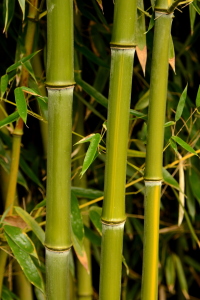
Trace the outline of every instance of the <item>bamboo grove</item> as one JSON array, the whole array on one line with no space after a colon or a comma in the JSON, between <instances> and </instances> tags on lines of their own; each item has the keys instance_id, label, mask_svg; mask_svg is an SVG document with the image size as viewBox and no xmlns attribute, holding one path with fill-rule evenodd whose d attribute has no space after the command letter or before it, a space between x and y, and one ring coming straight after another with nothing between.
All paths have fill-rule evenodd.
<instances>
[{"instance_id":1,"label":"bamboo grove","mask_svg":"<svg viewBox=\"0 0 200 300\"><path fill-rule=\"evenodd\" d=\"M0 290L1 300L55 300L132 300L199 299L200 266L199 259L199 237L200 169L199 154L200 58L199 53L200 5L198 0L153 0L149 1L135 0L85 0L46 0L3 0L0 6L1 42L0 87L1 94L0 111Z\"/></svg>"}]
</instances>

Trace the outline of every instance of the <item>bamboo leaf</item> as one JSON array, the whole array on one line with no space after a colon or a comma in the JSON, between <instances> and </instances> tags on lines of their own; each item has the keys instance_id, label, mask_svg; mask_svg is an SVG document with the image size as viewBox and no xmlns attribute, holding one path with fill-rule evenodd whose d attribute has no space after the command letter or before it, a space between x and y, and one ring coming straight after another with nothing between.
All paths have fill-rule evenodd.
<instances>
[{"instance_id":1,"label":"bamboo leaf","mask_svg":"<svg viewBox=\"0 0 200 300\"><path fill-rule=\"evenodd\" d=\"M75 194L71 190L71 222L72 230L74 234L79 241L83 241L84 235L84 229L82 217L80 212L78 200Z\"/></svg>"},{"instance_id":2,"label":"bamboo leaf","mask_svg":"<svg viewBox=\"0 0 200 300\"><path fill-rule=\"evenodd\" d=\"M90 219L95 227L99 234L102 235L102 225L101 220L102 208L95 206L91 206L93 207L90 207L89 211L89 215Z\"/></svg>"},{"instance_id":3,"label":"bamboo leaf","mask_svg":"<svg viewBox=\"0 0 200 300\"><path fill-rule=\"evenodd\" d=\"M187 96L187 89L188 85L186 85L185 89L183 91L179 100L179 101L176 112L175 117L175 121L177 122L181 117L185 104L185 103Z\"/></svg>"},{"instance_id":4,"label":"bamboo leaf","mask_svg":"<svg viewBox=\"0 0 200 300\"><path fill-rule=\"evenodd\" d=\"M170 144L170 145L175 152L178 153L177 146L176 142L171 139L169 140Z\"/></svg>"},{"instance_id":5,"label":"bamboo leaf","mask_svg":"<svg viewBox=\"0 0 200 300\"><path fill-rule=\"evenodd\" d=\"M164 125L165 128L176 124L174 121L168 121L170 122L166 122Z\"/></svg>"},{"instance_id":6,"label":"bamboo leaf","mask_svg":"<svg viewBox=\"0 0 200 300\"><path fill-rule=\"evenodd\" d=\"M0 121L0 128L1 128L11 123L12 123L17 120L20 116L18 112L19 111L16 111L4 119Z\"/></svg>"},{"instance_id":7,"label":"bamboo leaf","mask_svg":"<svg viewBox=\"0 0 200 300\"><path fill-rule=\"evenodd\" d=\"M174 260L172 256L173 255L171 255L167 257L166 262L165 272L166 276L166 280L168 288L171 293L174 293L174 288L176 276Z\"/></svg>"},{"instance_id":8,"label":"bamboo leaf","mask_svg":"<svg viewBox=\"0 0 200 300\"><path fill-rule=\"evenodd\" d=\"M199 107L200 105L200 86L199 86L196 99L196 107Z\"/></svg>"},{"instance_id":9,"label":"bamboo leaf","mask_svg":"<svg viewBox=\"0 0 200 300\"><path fill-rule=\"evenodd\" d=\"M4 20L4 27L3 32L6 32L7 33L9 26L13 18L15 9L15 0L4 0L3 4Z\"/></svg>"},{"instance_id":10,"label":"bamboo leaf","mask_svg":"<svg viewBox=\"0 0 200 300\"><path fill-rule=\"evenodd\" d=\"M34 218L29 215L26 211L19 207L15 207L15 210L20 217L27 223L38 238L41 242L43 244L44 244L45 236L45 234L43 230L35 220Z\"/></svg>"},{"instance_id":11,"label":"bamboo leaf","mask_svg":"<svg viewBox=\"0 0 200 300\"><path fill-rule=\"evenodd\" d=\"M148 28L149 29L145 32L147 33L154 27L155 21L155 17L154 13L153 13L150 20Z\"/></svg>"},{"instance_id":12,"label":"bamboo leaf","mask_svg":"<svg viewBox=\"0 0 200 300\"><path fill-rule=\"evenodd\" d=\"M101 246L101 237L95 233L91 229L86 226L84 226L85 236L85 237L89 239L89 240L92 244L97 246Z\"/></svg>"},{"instance_id":13,"label":"bamboo leaf","mask_svg":"<svg viewBox=\"0 0 200 300\"><path fill-rule=\"evenodd\" d=\"M21 300L12 292L4 285L3 285L1 298L3 299L1 300L11 300L15 299L16 300Z\"/></svg>"},{"instance_id":14,"label":"bamboo leaf","mask_svg":"<svg viewBox=\"0 0 200 300\"><path fill-rule=\"evenodd\" d=\"M38 81L36 80L34 72L31 64L29 60L25 62L24 61L23 65L27 70L28 72L32 77L35 81L36 82Z\"/></svg>"},{"instance_id":15,"label":"bamboo leaf","mask_svg":"<svg viewBox=\"0 0 200 300\"><path fill-rule=\"evenodd\" d=\"M4 95L7 89L8 81L8 75L6 74L2 76L1 79L1 97L3 98Z\"/></svg>"},{"instance_id":16,"label":"bamboo leaf","mask_svg":"<svg viewBox=\"0 0 200 300\"><path fill-rule=\"evenodd\" d=\"M141 66L144 74L145 76L145 72L147 57L147 53L146 38L145 29L146 31L145 22L145 16L143 12L141 11L145 9L144 8L143 0L137 0L137 6L139 9L137 9L137 17L136 36L137 44L136 48L136 52ZM139 10L140 8L141 10Z\"/></svg>"},{"instance_id":17,"label":"bamboo leaf","mask_svg":"<svg viewBox=\"0 0 200 300\"><path fill-rule=\"evenodd\" d=\"M87 271L89 274L89 270L88 261L85 249L83 244L83 240L80 241L74 233L72 230L72 241L74 249L78 258L80 262L84 267Z\"/></svg>"},{"instance_id":18,"label":"bamboo leaf","mask_svg":"<svg viewBox=\"0 0 200 300\"><path fill-rule=\"evenodd\" d=\"M4 225L4 230L6 233L12 240L16 245L24 251L38 259L38 256L35 247L33 243L30 239L26 233L22 232L22 230L18 227L8 225Z\"/></svg>"},{"instance_id":19,"label":"bamboo leaf","mask_svg":"<svg viewBox=\"0 0 200 300\"><path fill-rule=\"evenodd\" d=\"M25 252L13 242L13 241L6 233L5 235L6 239L15 257L23 271L29 281L34 285L44 292L44 286L42 278L38 270L34 264L30 256L27 252Z\"/></svg>"},{"instance_id":20,"label":"bamboo leaf","mask_svg":"<svg viewBox=\"0 0 200 300\"><path fill-rule=\"evenodd\" d=\"M197 0L194 0L191 5L192 5L198 14L200 14L200 10L199 3Z\"/></svg>"},{"instance_id":21,"label":"bamboo leaf","mask_svg":"<svg viewBox=\"0 0 200 300\"><path fill-rule=\"evenodd\" d=\"M192 192L190 184L189 175L190 174L187 174L186 181L186 201L189 215L190 215L193 222L195 219L196 211L195 198Z\"/></svg>"},{"instance_id":22,"label":"bamboo leaf","mask_svg":"<svg viewBox=\"0 0 200 300\"><path fill-rule=\"evenodd\" d=\"M25 174L34 182L40 187L43 189L45 188L43 186L39 179L33 171L28 165L25 160L21 157L20 158L20 167Z\"/></svg>"},{"instance_id":23,"label":"bamboo leaf","mask_svg":"<svg viewBox=\"0 0 200 300\"><path fill-rule=\"evenodd\" d=\"M24 94L24 93L21 88L22 87L19 87L14 90L15 97L15 101L18 109L18 112L21 118L23 119L24 123L26 123L27 117L27 105L26 100Z\"/></svg>"},{"instance_id":24,"label":"bamboo leaf","mask_svg":"<svg viewBox=\"0 0 200 300\"><path fill-rule=\"evenodd\" d=\"M180 161L179 164L179 184L180 188L179 195L179 199L181 203L181 206L179 203L178 218L178 226L180 226L183 220L184 216L184 211L182 207L186 206L185 205L185 194L184 196L185 190L185 182L184 167L181 154L179 152L178 157Z\"/></svg>"},{"instance_id":25,"label":"bamboo leaf","mask_svg":"<svg viewBox=\"0 0 200 300\"><path fill-rule=\"evenodd\" d=\"M147 107L148 107L149 103L149 90L147 90L138 101L135 106L135 109L138 110L142 110Z\"/></svg>"},{"instance_id":26,"label":"bamboo leaf","mask_svg":"<svg viewBox=\"0 0 200 300\"><path fill-rule=\"evenodd\" d=\"M97 151L99 143L101 139L101 135L97 133L93 136L91 142L90 140L90 145L86 153L83 164L81 173L80 174L82 177L84 174L92 163L97 155L98 155L98 151Z\"/></svg>"},{"instance_id":27,"label":"bamboo leaf","mask_svg":"<svg viewBox=\"0 0 200 300\"><path fill-rule=\"evenodd\" d=\"M194 31L194 27L196 16L196 10L193 5L189 5L189 11L190 21L191 35L193 35Z\"/></svg>"},{"instance_id":28,"label":"bamboo leaf","mask_svg":"<svg viewBox=\"0 0 200 300\"><path fill-rule=\"evenodd\" d=\"M23 19L24 21L25 13L25 0L18 0L20 6L23 14Z\"/></svg>"},{"instance_id":29,"label":"bamboo leaf","mask_svg":"<svg viewBox=\"0 0 200 300\"><path fill-rule=\"evenodd\" d=\"M81 79L79 77L75 76L76 83L80 86L81 86L82 89L92 97L99 103L103 106L107 108L108 104L108 102L107 98L106 98L94 88L90 85Z\"/></svg>"},{"instance_id":30,"label":"bamboo leaf","mask_svg":"<svg viewBox=\"0 0 200 300\"><path fill-rule=\"evenodd\" d=\"M42 50L39 50L35 52L25 57L24 57L20 60L14 64L12 65L8 68L7 67L6 73L8 73L16 69L23 63L23 64L27 61L34 57L35 55L41 51Z\"/></svg>"},{"instance_id":31,"label":"bamboo leaf","mask_svg":"<svg viewBox=\"0 0 200 300\"><path fill-rule=\"evenodd\" d=\"M178 279L180 285L181 291L182 289L183 295L187 298L185 299L189 299L188 290L187 279L186 281L185 273L183 268L182 263L180 259L177 255L173 254L173 259L175 263L176 270Z\"/></svg>"},{"instance_id":32,"label":"bamboo leaf","mask_svg":"<svg viewBox=\"0 0 200 300\"><path fill-rule=\"evenodd\" d=\"M189 174L189 181L191 189L193 194L197 200L200 205L200 191L199 187L197 183L200 182L200 175L196 172L194 168L191 168Z\"/></svg>"},{"instance_id":33,"label":"bamboo leaf","mask_svg":"<svg viewBox=\"0 0 200 300\"><path fill-rule=\"evenodd\" d=\"M88 59L98 65L106 68L109 68L109 65L104 61L98 57L91 51L85 46L82 44L78 44L80 43L75 42L75 49L77 50L82 54Z\"/></svg>"},{"instance_id":34,"label":"bamboo leaf","mask_svg":"<svg viewBox=\"0 0 200 300\"><path fill-rule=\"evenodd\" d=\"M103 196L103 191L96 190L92 189L88 189L77 187L71 187L72 191L77 195L75 196L85 198L91 199L98 198Z\"/></svg>"},{"instance_id":35,"label":"bamboo leaf","mask_svg":"<svg viewBox=\"0 0 200 300\"><path fill-rule=\"evenodd\" d=\"M190 152L198 156L195 150L185 142L179 137L175 136L172 136L171 139L172 139L177 143L183 148L189 152Z\"/></svg>"},{"instance_id":36,"label":"bamboo leaf","mask_svg":"<svg viewBox=\"0 0 200 300\"><path fill-rule=\"evenodd\" d=\"M179 190L179 185L177 181L175 179L167 170L163 168L162 170L163 174L163 179L166 184L170 184L169 185L174 187Z\"/></svg>"},{"instance_id":37,"label":"bamboo leaf","mask_svg":"<svg viewBox=\"0 0 200 300\"><path fill-rule=\"evenodd\" d=\"M200 263L192 258L192 257L185 255L184 256L184 262L186 262L189 266L193 267L196 271L200 272Z\"/></svg>"}]
</instances>

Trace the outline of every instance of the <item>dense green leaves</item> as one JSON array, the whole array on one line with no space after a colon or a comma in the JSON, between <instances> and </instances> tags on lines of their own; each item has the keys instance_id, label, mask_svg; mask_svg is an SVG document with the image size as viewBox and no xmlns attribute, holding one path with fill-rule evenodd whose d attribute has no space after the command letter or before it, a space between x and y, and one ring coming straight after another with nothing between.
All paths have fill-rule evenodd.
<instances>
[{"instance_id":1,"label":"dense green leaves","mask_svg":"<svg viewBox=\"0 0 200 300\"><path fill-rule=\"evenodd\" d=\"M187 84L183 92L182 93L180 98L178 104L175 117L175 121L178 121L181 117L185 104L185 103L187 96Z\"/></svg>"},{"instance_id":2,"label":"dense green leaves","mask_svg":"<svg viewBox=\"0 0 200 300\"><path fill-rule=\"evenodd\" d=\"M25 97L23 92L21 88L21 87L17 88L16 88L14 92L15 94L15 99L18 110L18 112L21 118L23 119L24 123L26 123L27 115L27 105Z\"/></svg>"}]
</instances>

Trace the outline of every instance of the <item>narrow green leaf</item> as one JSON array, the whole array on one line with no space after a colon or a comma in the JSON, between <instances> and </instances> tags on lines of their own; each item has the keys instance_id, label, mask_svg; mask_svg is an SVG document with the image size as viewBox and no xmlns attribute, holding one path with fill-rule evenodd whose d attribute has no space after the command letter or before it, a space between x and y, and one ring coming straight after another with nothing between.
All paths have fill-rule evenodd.
<instances>
[{"instance_id":1,"label":"narrow green leaf","mask_svg":"<svg viewBox=\"0 0 200 300\"><path fill-rule=\"evenodd\" d=\"M175 121L177 122L181 117L185 104L185 103L187 96L187 89L188 85L186 85L185 89L183 91L179 100L175 116Z\"/></svg>"},{"instance_id":2,"label":"narrow green leaf","mask_svg":"<svg viewBox=\"0 0 200 300\"><path fill-rule=\"evenodd\" d=\"M88 261L87 257L83 242L83 240L79 240L72 230L72 241L74 249L80 262L89 273L89 271Z\"/></svg>"},{"instance_id":3,"label":"narrow green leaf","mask_svg":"<svg viewBox=\"0 0 200 300\"><path fill-rule=\"evenodd\" d=\"M15 210L20 217L27 223L38 238L41 242L43 244L44 244L45 236L45 234L43 230L35 220L34 218L29 215L26 211L19 207L15 207Z\"/></svg>"},{"instance_id":4,"label":"narrow green leaf","mask_svg":"<svg viewBox=\"0 0 200 300\"><path fill-rule=\"evenodd\" d=\"M142 110L147 107L148 107L149 103L149 90L147 90L138 101L135 106L135 109L138 110Z\"/></svg>"},{"instance_id":5,"label":"narrow green leaf","mask_svg":"<svg viewBox=\"0 0 200 300\"><path fill-rule=\"evenodd\" d=\"M79 207L78 199L77 199L75 194L71 190L71 222L72 230L74 234L79 241L82 241L84 237L84 229L83 222Z\"/></svg>"},{"instance_id":6,"label":"narrow green leaf","mask_svg":"<svg viewBox=\"0 0 200 300\"><path fill-rule=\"evenodd\" d=\"M21 157L20 158L20 167L25 174L34 182L40 187L43 189L45 188L43 186L39 179L33 171L28 165L25 160Z\"/></svg>"},{"instance_id":7,"label":"narrow green leaf","mask_svg":"<svg viewBox=\"0 0 200 300\"><path fill-rule=\"evenodd\" d=\"M77 84L82 87L82 89L92 97L99 103L103 106L107 108L108 104L108 100L103 95L90 85L78 77L76 75L75 79Z\"/></svg>"},{"instance_id":8,"label":"narrow green leaf","mask_svg":"<svg viewBox=\"0 0 200 300\"><path fill-rule=\"evenodd\" d=\"M97 246L101 246L101 237L95 233L91 229L86 226L84 226L85 236L85 237L89 239L89 240L92 244Z\"/></svg>"},{"instance_id":9,"label":"narrow green leaf","mask_svg":"<svg viewBox=\"0 0 200 300\"><path fill-rule=\"evenodd\" d=\"M90 142L90 144L85 156L82 168L80 175L83 176L84 174L87 170L94 160L97 154L97 151L99 143L101 139L101 135L97 133L98 134L95 134Z\"/></svg>"},{"instance_id":10,"label":"narrow green leaf","mask_svg":"<svg viewBox=\"0 0 200 300\"><path fill-rule=\"evenodd\" d=\"M4 225L4 230L9 237L11 238L14 243L24 251L38 259L38 256L35 247L33 243L30 239L26 233L22 232L22 230L18 227L8 225Z\"/></svg>"},{"instance_id":11,"label":"narrow green leaf","mask_svg":"<svg viewBox=\"0 0 200 300\"><path fill-rule=\"evenodd\" d=\"M196 99L196 107L199 107L200 105L200 86L199 86Z\"/></svg>"},{"instance_id":12,"label":"narrow green leaf","mask_svg":"<svg viewBox=\"0 0 200 300\"><path fill-rule=\"evenodd\" d=\"M174 292L174 288L176 276L175 267L174 261L172 255L171 255L167 257L166 262L165 272L166 276L166 280L169 291L172 293Z\"/></svg>"},{"instance_id":13,"label":"narrow green leaf","mask_svg":"<svg viewBox=\"0 0 200 300\"><path fill-rule=\"evenodd\" d=\"M77 187L71 187L72 190L76 195L78 197L92 199L98 198L103 196L103 191L96 190L92 189L88 189Z\"/></svg>"},{"instance_id":14,"label":"narrow green leaf","mask_svg":"<svg viewBox=\"0 0 200 300\"><path fill-rule=\"evenodd\" d=\"M18 172L17 182L21 185L28 191L29 191L29 190L26 179L24 177L20 171L19 169Z\"/></svg>"},{"instance_id":15,"label":"narrow green leaf","mask_svg":"<svg viewBox=\"0 0 200 300\"><path fill-rule=\"evenodd\" d=\"M46 205L46 198L44 199L35 206L32 211L34 211L42 207L45 207Z\"/></svg>"},{"instance_id":16,"label":"narrow green leaf","mask_svg":"<svg viewBox=\"0 0 200 300\"><path fill-rule=\"evenodd\" d=\"M15 101L18 109L18 112L20 116L24 122L25 123L26 123L27 117L27 105L26 100L24 94L24 93L21 88L22 87L19 87L14 90L15 97Z\"/></svg>"},{"instance_id":17,"label":"narrow green leaf","mask_svg":"<svg viewBox=\"0 0 200 300\"><path fill-rule=\"evenodd\" d=\"M170 140L169 139L170 145L174 151L178 153L177 146L176 142L171 139Z\"/></svg>"},{"instance_id":18,"label":"narrow green leaf","mask_svg":"<svg viewBox=\"0 0 200 300\"><path fill-rule=\"evenodd\" d=\"M164 182L169 185L174 187L179 190L179 184L175 179L167 170L163 168L162 170L163 178Z\"/></svg>"},{"instance_id":19,"label":"narrow green leaf","mask_svg":"<svg viewBox=\"0 0 200 300\"><path fill-rule=\"evenodd\" d=\"M196 16L196 10L193 5L189 5L189 11L190 21L191 35L193 35L194 31L194 27Z\"/></svg>"},{"instance_id":20,"label":"narrow green leaf","mask_svg":"<svg viewBox=\"0 0 200 300\"><path fill-rule=\"evenodd\" d=\"M189 181L192 193L197 200L200 205L200 191L199 187L197 183L200 182L200 176L198 172L193 168L191 168L189 172Z\"/></svg>"},{"instance_id":21,"label":"narrow green leaf","mask_svg":"<svg viewBox=\"0 0 200 300\"><path fill-rule=\"evenodd\" d=\"M193 194L191 186L189 177L190 171L186 173L186 200L188 211L189 214L193 222L195 220L196 210L196 203L195 198Z\"/></svg>"},{"instance_id":22,"label":"narrow green leaf","mask_svg":"<svg viewBox=\"0 0 200 300\"><path fill-rule=\"evenodd\" d=\"M174 121L168 121L170 122L166 122L164 125L165 128L176 124L175 123Z\"/></svg>"},{"instance_id":23,"label":"narrow green leaf","mask_svg":"<svg viewBox=\"0 0 200 300\"><path fill-rule=\"evenodd\" d=\"M25 13L25 0L18 0L20 6L23 14L23 19L24 21Z\"/></svg>"},{"instance_id":24,"label":"narrow green leaf","mask_svg":"<svg viewBox=\"0 0 200 300\"><path fill-rule=\"evenodd\" d=\"M36 82L37 82L33 69L30 61L29 60L25 62L24 61L23 65L27 70L28 72L32 77L35 81Z\"/></svg>"},{"instance_id":25,"label":"narrow green leaf","mask_svg":"<svg viewBox=\"0 0 200 300\"><path fill-rule=\"evenodd\" d=\"M194 0L191 4L199 15L200 15L200 11L199 2L200 1Z\"/></svg>"},{"instance_id":26,"label":"narrow green leaf","mask_svg":"<svg viewBox=\"0 0 200 300\"><path fill-rule=\"evenodd\" d=\"M142 119L147 120L147 115L132 109L130 109L130 114L131 114L137 117L137 118L141 118Z\"/></svg>"},{"instance_id":27,"label":"narrow green leaf","mask_svg":"<svg viewBox=\"0 0 200 300\"><path fill-rule=\"evenodd\" d=\"M187 279L186 281L185 273L183 268L182 263L180 259L177 255L173 254L173 259L175 263L176 270L178 279L180 286L181 289L184 295L184 296L188 297L189 300L188 290Z\"/></svg>"},{"instance_id":28,"label":"narrow green leaf","mask_svg":"<svg viewBox=\"0 0 200 300\"><path fill-rule=\"evenodd\" d=\"M44 120L48 121L48 98L46 97L38 97L36 96L37 101L39 105L40 111L41 114L44 119Z\"/></svg>"},{"instance_id":29,"label":"narrow green leaf","mask_svg":"<svg viewBox=\"0 0 200 300\"><path fill-rule=\"evenodd\" d=\"M109 66L105 61L98 57L91 51L85 46L82 44L78 44L76 41L75 43L75 49L79 51L82 54L88 59L98 65L106 68L109 68Z\"/></svg>"},{"instance_id":30,"label":"narrow green leaf","mask_svg":"<svg viewBox=\"0 0 200 300\"><path fill-rule=\"evenodd\" d=\"M172 139L177 143L183 148L189 152L190 152L198 156L194 149L185 142L179 137L175 136L172 136L171 139Z\"/></svg>"},{"instance_id":31,"label":"narrow green leaf","mask_svg":"<svg viewBox=\"0 0 200 300\"><path fill-rule=\"evenodd\" d=\"M155 14L153 13L150 20L148 28L149 29L145 32L147 33L154 27L155 21Z\"/></svg>"},{"instance_id":32,"label":"narrow green leaf","mask_svg":"<svg viewBox=\"0 0 200 300\"><path fill-rule=\"evenodd\" d=\"M30 256L27 252L25 252L13 242L11 238L6 234L5 235L6 239L14 255L23 271L29 281L34 285L44 292L44 286L42 278L38 270L34 264Z\"/></svg>"},{"instance_id":33,"label":"narrow green leaf","mask_svg":"<svg viewBox=\"0 0 200 300\"><path fill-rule=\"evenodd\" d=\"M1 298L3 299L1 300L11 300L15 299L16 300L21 300L12 292L4 285L3 285Z\"/></svg>"},{"instance_id":34,"label":"narrow green leaf","mask_svg":"<svg viewBox=\"0 0 200 300\"><path fill-rule=\"evenodd\" d=\"M184 256L184 262L186 262L189 266L193 267L196 271L200 272L200 263L192 258L192 257L185 255Z\"/></svg>"},{"instance_id":35,"label":"narrow green leaf","mask_svg":"<svg viewBox=\"0 0 200 300\"><path fill-rule=\"evenodd\" d=\"M91 208L90 206L89 212L89 216L91 221L100 235L102 235L102 225L101 220L102 208L101 208L97 206L92 206Z\"/></svg>"},{"instance_id":36,"label":"narrow green leaf","mask_svg":"<svg viewBox=\"0 0 200 300\"><path fill-rule=\"evenodd\" d=\"M12 65L8 68L7 67L6 73L8 73L16 69L23 63L23 64L27 61L31 59L33 57L42 50L39 50L35 52L25 57L24 57L20 60L14 64Z\"/></svg>"},{"instance_id":37,"label":"narrow green leaf","mask_svg":"<svg viewBox=\"0 0 200 300\"><path fill-rule=\"evenodd\" d=\"M8 81L8 75L6 74L2 76L1 79L1 97L3 98L4 95L7 89Z\"/></svg>"},{"instance_id":38,"label":"narrow green leaf","mask_svg":"<svg viewBox=\"0 0 200 300\"><path fill-rule=\"evenodd\" d=\"M7 32L10 24L14 15L15 7L15 0L4 0L3 5L4 21L4 27L3 32Z\"/></svg>"},{"instance_id":39,"label":"narrow green leaf","mask_svg":"<svg viewBox=\"0 0 200 300\"><path fill-rule=\"evenodd\" d=\"M19 111L16 111L4 119L0 121L0 128L1 128L11 123L12 123L17 120L20 116L18 112Z\"/></svg>"}]
</instances>

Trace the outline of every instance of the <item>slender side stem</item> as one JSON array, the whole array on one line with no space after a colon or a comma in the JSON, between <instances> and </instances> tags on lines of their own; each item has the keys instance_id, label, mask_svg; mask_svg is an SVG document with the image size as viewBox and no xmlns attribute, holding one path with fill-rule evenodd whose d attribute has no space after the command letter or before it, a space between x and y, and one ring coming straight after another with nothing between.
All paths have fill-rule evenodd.
<instances>
[{"instance_id":1,"label":"slender side stem","mask_svg":"<svg viewBox=\"0 0 200 300\"><path fill-rule=\"evenodd\" d=\"M159 235L160 198L161 192L163 156L164 127L167 93L168 71L168 65L169 43L172 19L172 14L166 14L166 10L170 4L168 0L158 0L155 7L156 15L153 50L151 71L150 92L150 98L148 118L148 133L146 161L145 174L144 178L145 182L145 212L144 235L143 271L142 280L142 300L157 300L158 294L158 269Z\"/></svg>"},{"instance_id":2,"label":"slender side stem","mask_svg":"<svg viewBox=\"0 0 200 300\"><path fill-rule=\"evenodd\" d=\"M47 82L46 82L48 93L48 141L47 164L47 178L46 231L45 245L46 247L46 268L47 300L66 300L70 298L69 287L69 253L71 246L71 234L70 213L71 191L71 151L72 129L72 106L74 82L73 55L73 0L47 0Z\"/></svg>"},{"instance_id":3,"label":"slender side stem","mask_svg":"<svg viewBox=\"0 0 200 300\"><path fill-rule=\"evenodd\" d=\"M133 60L135 51L136 13L136 1L127 1L115 0L113 31L111 45L111 65L108 110L107 132L106 147L106 160L104 198L102 216L103 231L102 244L101 264L100 269L100 291L99 300L120 300L121 282L122 255L123 241L123 231L125 219L125 191L126 169L128 138L129 118L133 65Z\"/></svg>"},{"instance_id":4,"label":"slender side stem","mask_svg":"<svg viewBox=\"0 0 200 300\"><path fill-rule=\"evenodd\" d=\"M77 291L78 299L81 300L92 300L93 291L92 290L92 284L91 263L91 254L90 245L91 247L89 240L85 237L84 244L85 249L87 256L88 261L88 265L90 272L89 274L80 262L77 258ZM78 115L78 119L76 129L76 131L80 134L84 136L84 130L83 126L84 122L84 105L79 100L77 109ZM87 188L87 178L85 174L81 179L77 176L75 177L74 181L74 185L77 186L84 188ZM83 164L83 159L85 151L84 143L83 145L82 143L79 153L80 156L82 156L78 161L77 165L79 166ZM87 226L89 226L89 218L87 214L83 215L83 223ZM87 202L86 200L82 199L81 198L80 203L81 204ZM88 208L85 208L83 211L87 212Z\"/></svg>"}]
</instances>

